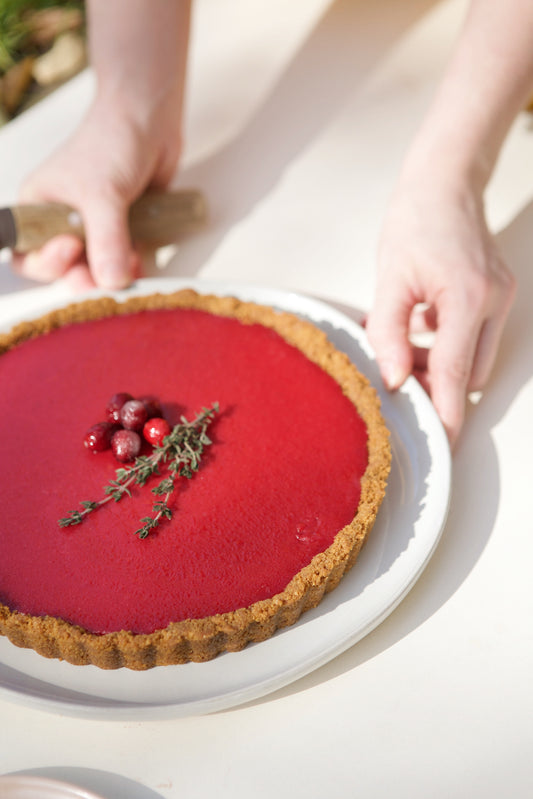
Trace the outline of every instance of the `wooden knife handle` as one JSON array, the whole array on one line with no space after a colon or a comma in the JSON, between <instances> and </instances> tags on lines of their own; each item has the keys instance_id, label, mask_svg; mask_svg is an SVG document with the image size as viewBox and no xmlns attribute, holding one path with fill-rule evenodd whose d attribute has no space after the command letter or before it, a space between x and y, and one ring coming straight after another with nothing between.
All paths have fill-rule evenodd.
<instances>
[{"instance_id":1,"label":"wooden knife handle","mask_svg":"<svg viewBox=\"0 0 533 799\"><path fill-rule=\"evenodd\" d=\"M131 206L129 214L129 226L133 242L159 246L177 241L182 234L196 232L205 222L207 217L207 208L205 198L199 190L190 189L171 192L149 192L144 195ZM25 252L39 248L54 236L67 233L75 235L83 239L85 235L81 217L77 211L66 205L50 203L33 205L19 205L12 209L17 231L16 251Z\"/></svg>"}]
</instances>

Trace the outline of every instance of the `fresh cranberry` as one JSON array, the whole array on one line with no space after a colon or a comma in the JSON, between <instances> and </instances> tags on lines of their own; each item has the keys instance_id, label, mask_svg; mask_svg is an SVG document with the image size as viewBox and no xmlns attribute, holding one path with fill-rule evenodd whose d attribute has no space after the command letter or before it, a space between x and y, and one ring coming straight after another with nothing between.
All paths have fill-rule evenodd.
<instances>
[{"instance_id":1,"label":"fresh cranberry","mask_svg":"<svg viewBox=\"0 0 533 799\"><path fill-rule=\"evenodd\" d=\"M120 422L124 428L130 430L141 431L147 419L147 412L143 403L139 400L132 399L124 403L120 410Z\"/></svg>"},{"instance_id":2,"label":"fresh cranberry","mask_svg":"<svg viewBox=\"0 0 533 799\"><path fill-rule=\"evenodd\" d=\"M111 447L111 440L114 433L117 429L116 425L110 422L101 422L92 426L87 432L84 439L84 446L94 453L105 451Z\"/></svg>"},{"instance_id":3,"label":"fresh cranberry","mask_svg":"<svg viewBox=\"0 0 533 799\"><path fill-rule=\"evenodd\" d=\"M106 408L107 418L112 422L120 422L120 413L121 409L126 402L132 400L133 398L131 394L124 392L119 392L121 393L114 394L109 401Z\"/></svg>"},{"instance_id":4,"label":"fresh cranberry","mask_svg":"<svg viewBox=\"0 0 533 799\"><path fill-rule=\"evenodd\" d=\"M171 428L168 422L164 419L160 417L148 419L143 428L143 435L146 441L154 446L159 446L163 443L163 439L171 433Z\"/></svg>"},{"instance_id":5,"label":"fresh cranberry","mask_svg":"<svg viewBox=\"0 0 533 799\"><path fill-rule=\"evenodd\" d=\"M160 401L157 397L149 395L150 396L142 396L137 398L144 404L147 412L147 418L150 419L155 417L159 417L163 416L163 413Z\"/></svg>"},{"instance_id":6,"label":"fresh cranberry","mask_svg":"<svg viewBox=\"0 0 533 799\"><path fill-rule=\"evenodd\" d=\"M119 461L125 463L135 460L139 453L141 448L141 438L137 433L131 430L126 430L122 429L115 432L111 440L111 445L115 458Z\"/></svg>"}]
</instances>

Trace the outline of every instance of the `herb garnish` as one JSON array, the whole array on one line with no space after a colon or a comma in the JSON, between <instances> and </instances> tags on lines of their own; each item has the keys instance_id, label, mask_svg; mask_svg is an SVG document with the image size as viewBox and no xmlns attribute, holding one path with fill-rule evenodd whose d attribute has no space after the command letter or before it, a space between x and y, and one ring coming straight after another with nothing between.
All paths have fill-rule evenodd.
<instances>
[{"instance_id":1,"label":"herb garnish","mask_svg":"<svg viewBox=\"0 0 533 799\"><path fill-rule=\"evenodd\" d=\"M159 484L152 489L152 493L159 498L152 505L152 515L141 518L141 527L134 532L142 539L146 538L153 529L157 527L163 518L170 519L173 514L168 504L169 497L174 490L176 478L182 476L190 479L199 468L204 448L212 443L207 434L207 428L220 408L217 402L209 408L205 408L190 422L182 415L181 420L164 439L161 445L154 446L153 452L148 456L138 456L131 466L116 469L116 479L111 481L104 489L105 496L97 501L81 501L82 510L71 510L66 517L59 520L59 527L65 527L80 524L88 514L104 505L112 499L117 502L126 495L131 496L130 487L135 484L142 487L152 475L160 475L160 466L166 463L169 474L161 480Z\"/></svg>"}]
</instances>

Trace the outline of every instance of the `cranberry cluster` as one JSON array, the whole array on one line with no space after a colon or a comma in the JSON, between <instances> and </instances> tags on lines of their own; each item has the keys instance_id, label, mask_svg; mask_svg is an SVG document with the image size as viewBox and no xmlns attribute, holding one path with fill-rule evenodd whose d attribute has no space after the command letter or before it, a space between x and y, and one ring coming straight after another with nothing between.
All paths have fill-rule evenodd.
<instances>
[{"instance_id":1,"label":"cranberry cluster","mask_svg":"<svg viewBox=\"0 0 533 799\"><path fill-rule=\"evenodd\" d=\"M143 439L153 446L162 444L163 440L171 431L169 423L164 419L160 402L156 397L148 396L136 398L124 391L111 396L106 408L107 420L93 425L87 432L84 439L84 446L95 454L111 448L116 459L122 463L131 462L140 454Z\"/></svg>"}]
</instances>

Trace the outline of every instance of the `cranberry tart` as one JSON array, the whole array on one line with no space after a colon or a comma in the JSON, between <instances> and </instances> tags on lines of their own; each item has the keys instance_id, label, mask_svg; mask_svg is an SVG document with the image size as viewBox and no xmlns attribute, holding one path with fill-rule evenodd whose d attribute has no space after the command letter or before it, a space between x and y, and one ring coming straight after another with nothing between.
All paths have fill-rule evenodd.
<instances>
[{"instance_id":1,"label":"cranberry tart","mask_svg":"<svg viewBox=\"0 0 533 799\"><path fill-rule=\"evenodd\" d=\"M18 326L0 338L0 426L2 442L2 515L0 521L0 632L18 646L32 648L44 656L107 669L122 667L139 670L208 659L270 637L278 628L290 625L334 588L354 562L371 529L384 496L390 465L389 438L375 390L344 354L336 349L321 330L293 315L250 303L183 290L170 295L155 295L118 302L110 298L81 302ZM92 425L120 423L120 406L106 420L104 411L118 392L135 401L148 395L159 399L157 432L143 442L128 463L119 463L101 430L98 447L83 441ZM132 482L111 501L102 502L139 463L151 465L176 431L203 413L205 449L189 475L179 469L169 473L163 458L144 481Z\"/></svg>"}]
</instances>

